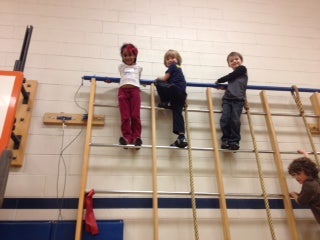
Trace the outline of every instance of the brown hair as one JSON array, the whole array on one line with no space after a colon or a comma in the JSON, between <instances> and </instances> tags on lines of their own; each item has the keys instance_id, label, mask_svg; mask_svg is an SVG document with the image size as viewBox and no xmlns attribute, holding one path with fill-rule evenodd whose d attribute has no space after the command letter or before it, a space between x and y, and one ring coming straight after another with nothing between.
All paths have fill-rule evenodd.
<instances>
[{"instance_id":1,"label":"brown hair","mask_svg":"<svg viewBox=\"0 0 320 240\"><path fill-rule=\"evenodd\" d=\"M294 174L298 174L302 172L303 171L306 175L311 177L314 179L319 178L318 174L319 172L319 171L315 163L310 159L306 157L300 157L302 158L298 158L292 161L288 167L288 173L293 176Z\"/></svg>"},{"instance_id":2,"label":"brown hair","mask_svg":"<svg viewBox=\"0 0 320 240\"><path fill-rule=\"evenodd\" d=\"M227 63L230 63L228 61L230 57L234 56L238 56L241 60L242 61L243 61L243 57L240 53L236 52L232 52L228 54L227 59Z\"/></svg>"}]
</instances>

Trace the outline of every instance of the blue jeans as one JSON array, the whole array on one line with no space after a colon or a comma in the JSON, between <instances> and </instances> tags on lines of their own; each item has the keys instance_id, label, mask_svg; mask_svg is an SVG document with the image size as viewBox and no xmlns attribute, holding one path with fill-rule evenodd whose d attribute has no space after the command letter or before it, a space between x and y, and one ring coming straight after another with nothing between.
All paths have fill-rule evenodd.
<instances>
[{"instance_id":1,"label":"blue jeans","mask_svg":"<svg viewBox=\"0 0 320 240\"><path fill-rule=\"evenodd\" d=\"M241 137L240 133L241 125L240 117L241 117L242 110L244 106L244 101L234 100L228 100L224 99L222 102L222 114L220 120L220 125L222 132L222 136L221 138L222 142L228 143L229 145L236 144L238 145L240 141Z\"/></svg>"},{"instance_id":2,"label":"blue jeans","mask_svg":"<svg viewBox=\"0 0 320 240\"><path fill-rule=\"evenodd\" d=\"M185 133L185 125L184 118L182 113L186 100L187 96L186 92L177 87L176 85L157 80L155 83L156 88L161 102L170 102L172 110L172 116L173 127L172 132L178 135L180 133Z\"/></svg>"}]
</instances>

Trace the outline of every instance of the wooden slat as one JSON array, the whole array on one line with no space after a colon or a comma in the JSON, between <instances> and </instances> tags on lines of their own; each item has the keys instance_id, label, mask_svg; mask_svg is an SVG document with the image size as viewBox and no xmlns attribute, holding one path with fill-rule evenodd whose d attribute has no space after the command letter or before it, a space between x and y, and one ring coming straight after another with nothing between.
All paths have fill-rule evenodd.
<instances>
[{"instance_id":1,"label":"wooden slat","mask_svg":"<svg viewBox=\"0 0 320 240\"><path fill-rule=\"evenodd\" d=\"M157 172L157 150L156 145L157 147L156 134L156 123L155 102L155 89L154 84L151 84L151 94L150 92L151 98L151 111L152 141L152 171L153 191L153 195L152 193L153 199L153 214L154 234L153 238L154 240L158 240L159 239L158 218L159 220L158 213L158 193Z\"/></svg>"},{"instance_id":2,"label":"wooden slat","mask_svg":"<svg viewBox=\"0 0 320 240\"><path fill-rule=\"evenodd\" d=\"M81 182L79 199L78 206L77 216L76 227L75 240L81 240L82 238L82 227L83 223L84 207L84 203L86 191L88 172L89 161L90 155L90 145L92 133L92 126L93 118L94 106L96 87L96 83L95 79L91 79L91 87L89 105L88 115L87 126L85 142L85 147L83 155L82 177Z\"/></svg>"},{"instance_id":3,"label":"wooden slat","mask_svg":"<svg viewBox=\"0 0 320 240\"><path fill-rule=\"evenodd\" d=\"M315 114L319 116L320 116L320 93L314 93L310 98L313 108ZM310 131L314 134L320 134L320 118L318 118L317 121L318 122L314 125L310 124Z\"/></svg>"},{"instance_id":4,"label":"wooden slat","mask_svg":"<svg viewBox=\"0 0 320 240\"><path fill-rule=\"evenodd\" d=\"M287 185L285 171L283 167L282 161L281 157L277 138L275 130L268 103L267 97L265 91L261 91L260 96L264 112L265 112L265 119L268 130L269 138L272 146L275 165L276 165L278 177L281 189L283 196L284 204L287 216L287 219L291 235L291 240L298 240L299 236L296 223L294 214L293 212L291 200L289 196L288 186Z\"/></svg>"},{"instance_id":5,"label":"wooden slat","mask_svg":"<svg viewBox=\"0 0 320 240\"><path fill-rule=\"evenodd\" d=\"M45 113L43 119L43 123L47 125L60 125L63 123L66 125L73 125L80 126L87 125L87 121L86 117L88 117L84 114L80 114L64 113L47 113L49 112ZM95 126L104 126L105 124L105 116L103 115L94 115L92 125Z\"/></svg>"},{"instance_id":6,"label":"wooden slat","mask_svg":"<svg viewBox=\"0 0 320 240\"><path fill-rule=\"evenodd\" d=\"M213 142L214 156L215 163L216 177L218 184L218 189L220 196L219 201L223 227L224 237L225 240L231 240L229 221L227 210L226 200L223 181L221 165L219 150L218 140L216 130L216 126L214 118L213 109L213 100L211 90L210 88L207 88L207 98L209 110L210 123Z\"/></svg>"}]
</instances>

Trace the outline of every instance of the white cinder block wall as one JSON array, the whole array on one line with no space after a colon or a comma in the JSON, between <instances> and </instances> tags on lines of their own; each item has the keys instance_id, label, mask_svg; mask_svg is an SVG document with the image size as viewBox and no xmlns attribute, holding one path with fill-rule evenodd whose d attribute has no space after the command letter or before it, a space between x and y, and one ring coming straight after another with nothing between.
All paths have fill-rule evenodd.
<instances>
[{"instance_id":1,"label":"white cinder block wall","mask_svg":"<svg viewBox=\"0 0 320 240\"><path fill-rule=\"evenodd\" d=\"M316 0L301 1L295 0L272 1L254 0L162 0L96 0L92 1L76 0L45 1L41 0L0 0L0 70L12 70L15 62L19 57L26 26L32 24L34 28L24 74L27 79L39 81L24 165L20 168L11 168L6 193L6 198L77 198L79 194L85 134L85 128L75 127L47 126L42 123L44 112L84 113L89 101L90 82L81 82L81 76L88 75L118 77L117 67L120 62L119 48L125 42L133 42L139 49L138 63L143 67L143 79L152 80L164 73L163 56L168 48L179 50L183 58L182 66L188 82L212 83L219 77L232 71L226 65L226 55L232 51L238 51L244 55L244 64L248 67L250 85L319 88L320 37L319 20L320 3ZM88 188L112 190L152 190L152 160L150 148L134 151L117 148L92 148L88 184ZM235 153L221 153L223 177L226 193L261 193L254 153L239 152ZM171 150L157 150L158 191L190 191L187 151ZM232 239L271 239L265 210L243 209L233 209L228 211ZM125 223L125 239L153 239L152 209L133 209L100 209L95 211L98 219L123 219ZM159 209L159 239L194 239L192 215L191 209ZM300 147L312 151L302 119L294 117L273 117L281 151L294 152ZM211 151L192 151L195 188L196 192L218 192L213 155ZM75 220L77 209L68 210L0 209L0 220ZM93 130L93 142L116 144L120 135L119 113L117 108L96 108L96 114L106 114L106 126ZM208 113L189 112L189 121L192 147L212 147L209 119ZM199 238L224 239L219 209L198 209ZM316 240L320 230L308 209L295 209L297 225L301 239ZM267 91L271 111L278 113L298 113L290 92ZM272 154L260 154L267 189L269 193L281 193ZM171 114L161 110L157 114L157 145L168 145L176 138L171 132ZM263 116L253 116L254 128L259 150L272 150ZM117 105L117 84L108 84L99 82L96 97L98 103ZM291 240L285 212L281 210L271 210L277 239ZM188 106L193 109L207 109L206 89L188 87ZM151 121L149 110L142 110L143 140L145 144L151 144ZM253 149L247 118L243 114L241 149ZM259 90L247 90L251 111L262 112ZM216 111L220 109L222 92L212 88L214 107ZM311 113L310 93L300 93L306 112ZM143 105L150 106L150 86L142 87ZM281 154L284 169L297 154ZM288 187L299 192L300 186L288 176ZM219 114L215 114L219 137ZM63 158L59 158L60 150L65 147ZM313 139L319 149L319 136ZM313 124L315 119L308 119Z\"/></svg>"}]
</instances>

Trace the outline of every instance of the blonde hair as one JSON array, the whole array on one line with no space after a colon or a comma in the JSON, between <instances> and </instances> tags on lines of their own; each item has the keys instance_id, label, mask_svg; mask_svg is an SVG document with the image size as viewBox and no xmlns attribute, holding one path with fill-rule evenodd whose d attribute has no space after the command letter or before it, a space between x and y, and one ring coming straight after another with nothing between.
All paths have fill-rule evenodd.
<instances>
[{"instance_id":1,"label":"blonde hair","mask_svg":"<svg viewBox=\"0 0 320 240\"><path fill-rule=\"evenodd\" d=\"M170 57L176 58L178 62L178 65L181 65L182 63L182 59L178 51L170 49L165 53L164 58L164 64L166 67L166 59Z\"/></svg>"}]
</instances>

